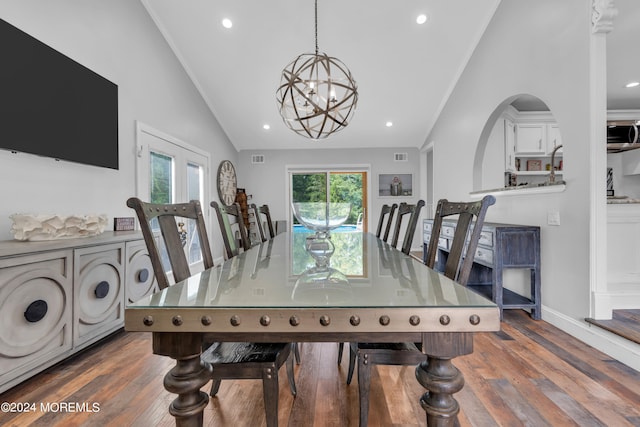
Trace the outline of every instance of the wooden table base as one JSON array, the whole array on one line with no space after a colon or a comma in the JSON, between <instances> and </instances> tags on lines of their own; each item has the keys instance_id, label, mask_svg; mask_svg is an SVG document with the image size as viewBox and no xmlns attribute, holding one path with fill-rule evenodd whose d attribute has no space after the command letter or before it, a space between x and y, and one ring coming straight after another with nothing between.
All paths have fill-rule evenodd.
<instances>
[{"instance_id":1,"label":"wooden table base","mask_svg":"<svg viewBox=\"0 0 640 427\"><path fill-rule=\"evenodd\" d=\"M176 360L176 366L165 375L164 382L165 389L172 393L178 394L177 398L170 404L169 411L176 419L176 427L201 427L203 423L203 412L209 401L209 395L200 390L211 378L212 369L211 365L200 360L202 340L202 334L194 333L177 334L171 333L154 333L153 342L154 353L171 357Z\"/></svg>"},{"instance_id":2,"label":"wooden table base","mask_svg":"<svg viewBox=\"0 0 640 427\"><path fill-rule=\"evenodd\" d=\"M459 412L459 403L453 398L453 394L461 390L464 384L464 378L457 368L451 362L451 360L429 357L427 361L421 363L416 369L416 377L418 381L424 388L428 390L421 398L420 402L427 415L427 425L442 427L456 425L457 415Z\"/></svg>"},{"instance_id":3,"label":"wooden table base","mask_svg":"<svg viewBox=\"0 0 640 427\"><path fill-rule=\"evenodd\" d=\"M427 427L452 427L457 425L457 415L459 411L459 405L452 394L459 392L464 386L464 377L451 361L456 356L473 353L473 333L433 333L431 334L423 334L423 348L428 355L427 360L416 367L416 377L418 381L427 391L421 398L420 403L426 414Z\"/></svg>"},{"instance_id":4,"label":"wooden table base","mask_svg":"<svg viewBox=\"0 0 640 427\"><path fill-rule=\"evenodd\" d=\"M422 333L422 339L427 359L416 367L416 379L427 391L421 398L421 405L425 411L428 426L447 427L456 425L459 403L453 398L453 394L460 391L464 385L464 378L457 368L450 361L457 356L473 353L473 333L440 332L442 333ZM153 332L153 353L168 356L176 360L176 366L167 373L164 380L165 390L178 395L170 406L169 411L176 419L176 427L199 427L203 425L203 412L209 401L208 394L199 390L211 379L212 366L200 360L203 333L175 333Z\"/></svg>"}]
</instances>

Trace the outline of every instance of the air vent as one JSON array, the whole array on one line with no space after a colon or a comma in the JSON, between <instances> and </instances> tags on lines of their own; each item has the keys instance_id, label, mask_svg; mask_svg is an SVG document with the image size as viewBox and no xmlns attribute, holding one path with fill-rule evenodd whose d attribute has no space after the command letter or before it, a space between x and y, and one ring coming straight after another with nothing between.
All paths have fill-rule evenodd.
<instances>
[{"instance_id":1,"label":"air vent","mask_svg":"<svg viewBox=\"0 0 640 427\"><path fill-rule=\"evenodd\" d=\"M265 159L264 155L252 155L251 159L251 163L254 164L261 164L265 163Z\"/></svg>"},{"instance_id":2,"label":"air vent","mask_svg":"<svg viewBox=\"0 0 640 427\"><path fill-rule=\"evenodd\" d=\"M408 160L408 154L406 153L394 153L394 161L399 162L407 162Z\"/></svg>"}]
</instances>

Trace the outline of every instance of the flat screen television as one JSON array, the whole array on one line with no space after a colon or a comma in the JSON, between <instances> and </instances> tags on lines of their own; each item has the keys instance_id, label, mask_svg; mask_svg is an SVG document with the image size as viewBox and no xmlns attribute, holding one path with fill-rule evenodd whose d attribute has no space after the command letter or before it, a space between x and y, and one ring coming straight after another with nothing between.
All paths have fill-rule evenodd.
<instances>
[{"instance_id":1,"label":"flat screen television","mask_svg":"<svg viewBox=\"0 0 640 427\"><path fill-rule=\"evenodd\" d=\"M115 84L15 27L0 18L0 148L118 170L118 88Z\"/></svg>"}]
</instances>

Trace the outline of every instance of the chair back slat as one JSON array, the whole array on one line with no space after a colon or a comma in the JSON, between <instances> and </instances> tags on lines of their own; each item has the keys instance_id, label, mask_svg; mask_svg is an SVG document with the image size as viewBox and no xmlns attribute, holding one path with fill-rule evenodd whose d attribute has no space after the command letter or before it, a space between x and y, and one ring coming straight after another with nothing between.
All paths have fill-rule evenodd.
<instances>
[{"instance_id":1,"label":"chair back slat","mask_svg":"<svg viewBox=\"0 0 640 427\"><path fill-rule=\"evenodd\" d=\"M390 206L385 203L382 207L377 228L376 237L381 237L383 225L385 224L385 217L386 219L386 224L384 236L383 235L382 240L386 242L388 238L390 232L394 214L398 206L395 202Z\"/></svg>"},{"instance_id":2,"label":"chair back slat","mask_svg":"<svg viewBox=\"0 0 640 427\"><path fill-rule=\"evenodd\" d=\"M265 205L260 206L259 211L260 213L265 215L266 219L267 228L268 228L270 236L270 238L274 238L276 234L275 232L268 205L264 204Z\"/></svg>"},{"instance_id":3,"label":"chair back slat","mask_svg":"<svg viewBox=\"0 0 640 427\"><path fill-rule=\"evenodd\" d=\"M163 240L175 282L183 280L191 276L189 264L178 228L178 223L181 218L195 221L195 230L197 234L202 255L204 268L211 268L214 264L206 230L204 218L199 201L193 200L187 203L171 204L157 204L143 202L139 199L134 197L127 200L127 206L133 209L136 213L158 284L160 290L168 287L170 283L166 275L161 259L160 251L156 240L159 235L152 229L151 222L156 218L160 231L160 236Z\"/></svg>"},{"instance_id":4,"label":"chair back slat","mask_svg":"<svg viewBox=\"0 0 640 427\"><path fill-rule=\"evenodd\" d=\"M258 236L261 242L265 242L268 240L265 235L265 234L260 216L259 210L255 204L251 204L250 207L252 209L255 220L257 231L258 229Z\"/></svg>"},{"instance_id":5,"label":"chair back slat","mask_svg":"<svg viewBox=\"0 0 640 427\"><path fill-rule=\"evenodd\" d=\"M456 227L444 270L444 275L466 286L470 274L488 207L495 203L495 197L488 195L479 201L471 202L450 202L445 199L441 199L437 206L431 235L427 250L427 255L424 263L432 269L435 265L435 260L438 249L438 243L444 218L449 216L458 215Z\"/></svg>"},{"instance_id":6,"label":"chair back slat","mask_svg":"<svg viewBox=\"0 0 640 427\"><path fill-rule=\"evenodd\" d=\"M389 218L386 225L385 230L385 232L383 238L384 241L387 242L389 237L392 226L393 218L398 206L395 202L393 205L392 203L391 209L389 213Z\"/></svg>"}]
</instances>

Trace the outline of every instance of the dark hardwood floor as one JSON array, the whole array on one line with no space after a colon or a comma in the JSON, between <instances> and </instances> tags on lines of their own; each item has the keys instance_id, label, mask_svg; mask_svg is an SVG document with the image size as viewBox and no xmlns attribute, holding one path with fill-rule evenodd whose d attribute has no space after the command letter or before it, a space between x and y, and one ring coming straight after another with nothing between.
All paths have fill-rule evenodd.
<instances>
[{"instance_id":1,"label":"dark hardwood floor","mask_svg":"<svg viewBox=\"0 0 640 427\"><path fill-rule=\"evenodd\" d=\"M591 348L543 321L533 321L522 310L506 310L501 332L476 334L473 354L455 359L455 365L465 374L466 386L455 396L461 405L460 426L640 426L640 373ZM175 422L166 409L175 396L165 391L162 384L163 376L174 365L170 359L151 354L151 334L121 332L93 348L42 373L1 395L0 402L34 403L35 410L21 413L0 412L0 426L172 426ZM349 387L345 383L348 363L346 356L339 368L336 363L337 347L335 343L303 343L302 348L302 363L296 367L297 397L292 397L287 386L285 371L281 369L279 420L281 426L358 426L358 394L356 380ZM374 370L371 388L370 426L423 426L427 423L418 399L425 392L416 381L413 367L381 366ZM204 415L205 426L265 426L261 381L240 381L223 381L218 397L211 399ZM96 411L60 411L61 402L87 404Z\"/></svg>"},{"instance_id":2,"label":"dark hardwood floor","mask_svg":"<svg viewBox=\"0 0 640 427\"><path fill-rule=\"evenodd\" d=\"M613 310L612 320L599 320L588 318L585 320L594 325L609 331L626 339L635 343L640 344L640 309L627 309L623 310Z\"/></svg>"}]
</instances>

